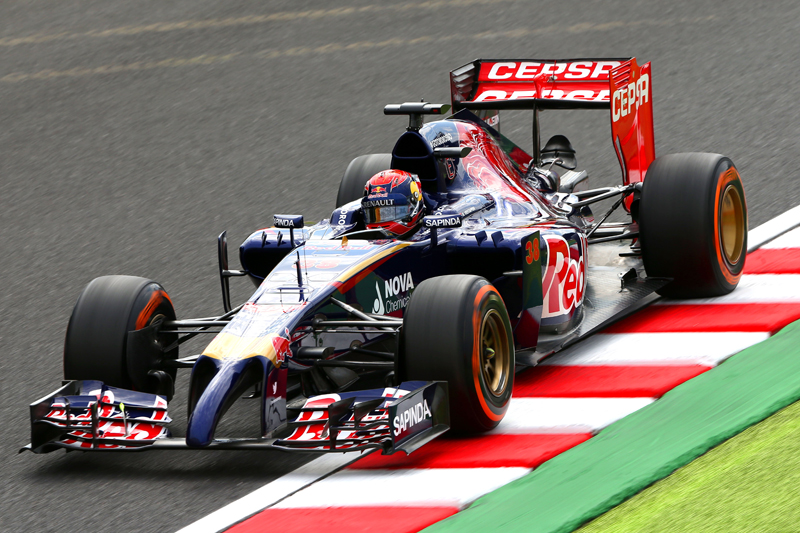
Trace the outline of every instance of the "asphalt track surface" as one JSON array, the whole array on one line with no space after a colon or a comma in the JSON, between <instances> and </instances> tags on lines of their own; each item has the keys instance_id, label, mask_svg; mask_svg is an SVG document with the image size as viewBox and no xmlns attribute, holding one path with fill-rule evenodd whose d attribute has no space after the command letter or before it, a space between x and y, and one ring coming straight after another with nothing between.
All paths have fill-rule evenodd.
<instances>
[{"instance_id":1,"label":"asphalt track surface","mask_svg":"<svg viewBox=\"0 0 800 533\"><path fill-rule=\"evenodd\" d=\"M708 150L732 156L744 178L752 228L800 203L796 186L796 140L800 135L795 102L800 84L800 60L797 56L800 7L796 2L654 2L530 2L507 0L414 2L279 2L6 0L0 4L0 224L2 228L0 358L0 531L174 531L307 462L307 457L257 452L154 452L142 454L15 454L28 440L27 403L55 389L60 381L63 336L71 308L86 282L105 273L140 275L159 280L170 293L180 316L206 316L221 310L214 238L223 230L229 231L232 251L251 231L270 224L273 212L298 212L313 221L330 214L343 168L357 155L389 151L405 125L403 118L382 116L382 105L420 99L448 101L448 71L477 57L516 58L633 56L652 62L657 154ZM547 112L543 117L543 134L567 133L595 186L618 183L619 171L610 145L609 118L601 112ZM221 427L225 435L249 435L257 430L258 407L251 401ZM527 118L511 116L502 131L525 147L531 141ZM186 381L182 379L171 413L178 426L185 421ZM244 281L234 287L235 300L245 299L252 288ZM184 355L202 350L195 344Z\"/></svg>"}]
</instances>

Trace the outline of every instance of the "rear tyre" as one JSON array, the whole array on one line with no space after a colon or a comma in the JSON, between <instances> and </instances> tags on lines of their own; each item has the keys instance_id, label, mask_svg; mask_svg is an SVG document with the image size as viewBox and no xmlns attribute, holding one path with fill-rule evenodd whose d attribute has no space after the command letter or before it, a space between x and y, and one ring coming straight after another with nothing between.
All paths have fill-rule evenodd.
<instances>
[{"instance_id":1,"label":"rear tyre","mask_svg":"<svg viewBox=\"0 0 800 533\"><path fill-rule=\"evenodd\" d=\"M515 359L513 336L506 308L498 291L484 278L471 275L452 275L425 280L416 288L405 312L403 330L404 343L401 358L401 374L406 380L448 381L451 421L451 426L455 431L480 432L492 429L502 420L508 408L513 386Z\"/></svg>"},{"instance_id":2,"label":"rear tyre","mask_svg":"<svg viewBox=\"0 0 800 533\"><path fill-rule=\"evenodd\" d=\"M391 168L391 154L372 154L358 157L351 161L344 173L339 188L336 203L337 208L343 205L362 198L364 194L364 189L367 182L374 175L380 172Z\"/></svg>"},{"instance_id":3,"label":"rear tyre","mask_svg":"<svg viewBox=\"0 0 800 533\"><path fill-rule=\"evenodd\" d=\"M747 247L747 211L744 192L740 176L729 158L717 154L697 153L686 153L661 156L651 164L645 179L639 209L640 240L645 270L649 276L673 278L673 281L658 291L661 295L680 298L711 297L730 293L738 284L744 267Z\"/></svg>"},{"instance_id":4,"label":"rear tyre","mask_svg":"<svg viewBox=\"0 0 800 533\"><path fill-rule=\"evenodd\" d=\"M176 334L159 334L157 325L154 332L155 346L152 342L134 343L137 347L129 351L129 332L156 325L163 320L175 320L175 314L170 298L159 284L151 280L130 276L106 276L95 279L84 289L73 310L66 333L63 363L65 380L99 380L111 386L148 392L161 392L167 375L174 382L176 369L161 369L161 359L178 357L177 347L168 353L162 351L177 339Z\"/></svg>"}]
</instances>

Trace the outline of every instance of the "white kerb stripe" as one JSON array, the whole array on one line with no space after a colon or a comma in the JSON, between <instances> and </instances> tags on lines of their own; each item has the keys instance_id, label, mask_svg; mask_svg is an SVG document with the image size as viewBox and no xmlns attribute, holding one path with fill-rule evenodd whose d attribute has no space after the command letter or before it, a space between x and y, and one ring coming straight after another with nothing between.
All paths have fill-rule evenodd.
<instances>
[{"instance_id":1,"label":"white kerb stripe","mask_svg":"<svg viewBox=\"0 0 800 533\"><path fill-rule=\"evenodd\" d=\"M800 228L797 228L786 233L769 242L761 247L765 249L800 248Z\"/></svg>"},{"instance_id":2,"label":"white kerb stripe","mask_svg":"<svg viewBox=\"0 0 800 533\"><path fill-rule=\"evenodd\" d=\"M709 333L641 333L619 334L596 334L545 360L540 364L562 366L587 365L633 366L638 365L681 365L694 364L714 366L734 354L769 337L769 333L731 332Z\"/></svg>"},{"instance_id":3,"label":"white kerb stripe","mask_svg":"<svg viewBox=\"0 0 800 533\"><path fill-rule=\"evenodd\" d=\"M357 453L324 455L269 483L240 499L233 502L203 518L181 529L176 533L216 533L224 530L236 523L272 505L286 496L314 483L321 478L346 465L359 459L361 455Z\"/></svg>"},{"instance_id":4,"label":"white kerb stripe","mask_svg":"<svg viewBox=\"0 0 800 533\"><path fill-rule=\"evenodd\" d=\"M792 274L763 274L761 275L744 275L736 289L728 295L712 298L685 300L660 300L653 305L698 304L729 304L752 303L791 303L800 302L800 275Z\"/></svg>"},{"instance_id":5,"label":"white kerb stripe","mask_svg":"<svg viewBox=\"0 0 800 533\"><path fill-rule=\"evenodd\" d=\"M509 408L503 420L491 433L498 434L584 433L593 433L653 402L654 398L512 398Z\"/></svg>"},{"instance_id":6,"label":"white kerb stripe","mask_svg":"<svg viewBox=\"0 0 800 533\"><path fill-rule=\"evenodd\" d=\"M276 504L273 508L341 507L350 506L451 506L461 508L483 495L523 476L532 471L527 468L469 468L465 469L359 470L344 470L320 481Z\"/></svg>"}]
</instances>

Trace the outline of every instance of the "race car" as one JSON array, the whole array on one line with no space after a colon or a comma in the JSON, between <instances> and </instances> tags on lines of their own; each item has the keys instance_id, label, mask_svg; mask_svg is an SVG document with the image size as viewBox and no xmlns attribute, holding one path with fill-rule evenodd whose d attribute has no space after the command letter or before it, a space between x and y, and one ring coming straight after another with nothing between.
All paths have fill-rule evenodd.
<instances>
[{"instance_id":1,"label":"race car","mask_svg":"<svg viewBox=\"0 0 800 533\"><path fill-rule=\"evenodd\" d=\"M476 60L450 72L451 105L414 102L385 106L384 114L408 116L408 125L390 153L359 156L346 167L331 218L308 226L301 215L274 215L274 226L253 232L238 249L242 270L229 269L225 232L217 240L224 313L214 317L177 319L168 293L155 281L131 276L108 276L94 279L78 298L67 328L63 358L65 385L30 406L32 442L24 448L40 454L56 450L131 451L154 449L275 449L321 453L371 450L411 452L446 431L483 432L499 425L509 405L516 367L536 363L662 296L688 298L720 295L735 290L744 267L747 244L747 210L741 178L731 160L718 154L690 153L655 157L650 63L639 66L635 59ZM609 109L613 144L622 169L622 185L590 189L571 142L558 132L541 143L539 112L560 109ZM247 392L261 407L260 435L231 439L216 437L216 427L227 410ZM167 411L179 369L191 368L186 438L171 438ZM499 112L510 109L533 112L533 146L529 153L499 132ZM229 289L230 277L248 277L257 288L247 301L233 308ZM178 357L181 343L209 333L213 338L201 354ZM596 219L590 207L604 201L613 205ZM614 210L623 210L626 222L607 222Z\"/></svg>"}]
</instances>

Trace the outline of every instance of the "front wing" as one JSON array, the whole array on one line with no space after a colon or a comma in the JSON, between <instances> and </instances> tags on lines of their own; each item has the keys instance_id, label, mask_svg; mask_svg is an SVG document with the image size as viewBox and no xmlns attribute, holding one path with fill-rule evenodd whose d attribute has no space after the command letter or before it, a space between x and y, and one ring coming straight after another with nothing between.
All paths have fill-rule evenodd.
<instances>
[{"instance_id":1,"label":"front wing","mask_svg":"<svg viewBox=\"0 0 800 533\"><path fill-rule=\"evenodd\" d=\"M386 455L401 451L410 453L449 429L449 407L447 382L402 382L398 387L322 395L307 399L300 407L287 409L294 418L282 430L282 438L215 439L207 449L272 449L319 453L361 451L379 449ZM100 381L71 381L30 406L31 443L21 449L44 454L59 449L89 451L139 451L151 449L191 449L184 439L172 438L166 426L171 420L167 413L167 402L163 396L131 391L108 386Z\"/></svg>"}]
</instances>

